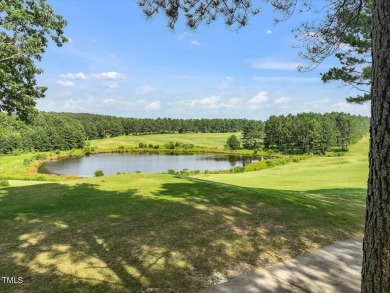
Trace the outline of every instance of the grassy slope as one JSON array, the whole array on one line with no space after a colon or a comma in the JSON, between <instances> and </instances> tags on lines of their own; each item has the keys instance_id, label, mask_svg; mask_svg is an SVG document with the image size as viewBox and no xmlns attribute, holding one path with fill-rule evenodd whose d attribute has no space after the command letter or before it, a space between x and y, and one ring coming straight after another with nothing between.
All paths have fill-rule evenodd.
<instances>
[{"instance_id":1,"label":"grassy slope","mask_svg":"<svg viewBox=\"0 0 390 293\"><path fill-rule=\"evenodd\" d=\"M285 166L280 166L260 171L236 174L212 174L197 176L200 178L212 181L236 185L246 187L276 188L294 190L303 190L316 189L320 186L323 188L349 188L353 187L362 188L367 188L368 166L368 135L362 140L354 145L350 146L350 150L345 156L339 157L315 157L296 163L292 163Z\"/></svg>"},{"instance_id":2,"label":"grassy slope","mask_svg":"<svg viewBox=\"0 0 390 293\"><path fill-rule=\"evenodd\" d=\"M164 292L193 292L212 283L221 276L233 277L255 268L280 261L333 242L361 235L363 222L367 169L367 138L352 148L348 156L335 158L317 158L257 172L228 175L203 175L196 178L180 178L162 174L134 174L93 178L61 183L42 183L25 185L21 182L11 182L13 186L0 189L0 255L0 276L24 276L25 283L19 286L0 283L0 291L18 292L59 292L141 292L149 288L160 288Z\"/></svg>"},{"instance_id":3,"label":"grassy slope","mask_svg":"<svg viewBox=\"0 0 390 293\"><path fill-rule=\"evenodd\" d=\"M78 176L59 176L52 174L39 174L37 168L41 161L34 160L34 154L28 153L29 154L11 155L0 155L0 179L11 179L49 181L59 181L63 180L74 179ZM57 155L53 152L45 152L49 156L56 157ZM64 151L60 153L66 157L69 152ZM29 163L25 164L25 160L29 161Z\"/></svg>"},{"instance_id":4,"label":"grassy slope","mask_svg":"<svg viewBox=\"0 0 390 293\"><path fill-rule=\"evenodd\" d=\"M119 146L128 147L138 147L139 143L158 145L162 145L166 143L173 142L177 142L185 144L193 144L196 146L208 147L213 148L223 148L226 143L227 139L233 134L234 134L239 138L241 135L241 133L187 133L188 134L159 134L136 136L123 136L117 137L98 140L91 140L91 146L96 146L100 149L101 148L118 148Z\"/></svg>"}]
</instances>

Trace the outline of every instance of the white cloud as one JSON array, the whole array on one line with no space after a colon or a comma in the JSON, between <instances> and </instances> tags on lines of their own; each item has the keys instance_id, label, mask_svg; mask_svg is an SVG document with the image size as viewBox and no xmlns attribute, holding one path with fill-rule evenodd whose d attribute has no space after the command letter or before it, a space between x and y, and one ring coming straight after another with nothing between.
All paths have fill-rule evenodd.
<instances>
[{"instance_id":1,"label":"white cloud","mask_svg":"<svg viewBox=\"0 0 390 293\"><path fill-rule=\"evenodd\" d=\"M190 103L191 106L202 106L200 107L205 108L212 109L219 108L219 102L221 101L221 97L219 96L210 96L204 98L191 100Z\"/></svg>"},{"instance_id":2,"label":"white cloud","mask_svg":"<svg viewBox=\"0 0 390 293\"><path fill-rule=\"evenodd\" d=\"M366 103L361 105L359 104L354 104L345 102L342 102L338 103L331 105L333 111L349 112L350 113L356 114L365 115L369 116L370 110L370 103Z\"/></svg>"},{"instance_id":3,"label":"white cloud","mask_svg":"<svg viewBox=\"0 0 390 293\"><path fill-rule=\"evenodd\" d=\"M90 76L94 79L104 79L108 80L117 79L125 79L125 75L122 74L117 72L105 72L101 73L95 73Z\"/></svg>"},{"instance_id":4,"label":"white cloud","mask_svg":"<svg viewBox=\"0 0 390 293\"><path fill-rule=\"evenodd\" d=\"M121 102L115 99L109 98L108 99L104 99L103 102L105 105L117 105L121 103Z\"/></svg>"},{"instance_id":5,"label":"white cloud","mask_svg":"<svg viewBox=\"0 0 390 293\"><path fill-rule=\"evenodd\" d=\"M268 103L269 99L268 93L265 91L261 91L257 93L257 95L248 101L249 107L249 109L253 110L256 109L264 108L264 106Z\"/></svg>"},{"instance_id":6,"label":"white cloud","mask_svg":"<svg viewBox=\"0 0 390 293\"><path fill-rule=\"evenodd\" d=\"M186 38L186 37L191 35L191 33L187 31L185 31L183 32L178 34L177 37L179 40L182 40Z\"/></svg>"},{"instance_id":7,"label":"white cloud","mask_svg":"<svg viewBox=\"0 0 390 293\"><path fill-rule=\"evenodd\" d=\"M62 87L71 87L75 86L75 83L71 81L67 81L59 80L55 83L58 83L56 84Z\"/></svg>"},{"instance_id":8,"label":"white cloud","mask_svg":"<svg viewBox=\"0 0 390 293\"><path fill-rule=\"evenodd\" d=\"M299 83L316 82L320 82L321 80L317 77L296 77L282 76L278 77L262 76L254 76L252 79L256 81L269 82L290 82Z\"/></svg>"},{"instance_id":9,"label":"white cloud","mask_svg":"<svg viewBox=\"0 0 390 293\"><path fill-rule=\"evenodd\" d=\"M249 63L252 68L260 69L279 70L297 70L298 67L302 65L302 64L295 62L285 62L277 60L263 59L260 59L256 60L249 60Z\"/></svg>"},{"instance_id":10,"label":"white cloud","mask_svg":"<svg viewBox=\"0 0 390 293\"><path fill-rule=\"evenodd\" d=\"M268 29L266 32L266 34L272 34L272 30Z\"/></svg>"},{"instance_id":11,"label":"white cloud","mask_svg":"<svg viewBox=\"0 0 390 293\"><path fill-rule=\"evenodd\" d=\"M64 110L69 111L87 111L91 102L94 102L90 99L76 99L78 100L72 98L65 100L63 107Z\"/></svg>"},{"instance_id":12,"label":"white cloud","mask_svg":"<svg viewBox=\"0 0 390 293\"><path fill-rule=\"evenodd\" d=\"M108 88L112 88L110 89L117 88L119 87L119 85L117 82L113 81L103 81L102 84L103 87Z\"/></svg>"},{"instance_id":13,"label":"white cloud","mask_svg":"<svg viewBox=\"0 0 390 293\"><path fill-rule=\"evenodd\" d=\"M175 112L181 112L190 111L194 112L199 111L210 111L214 113L218 112L219 110L232 109L237 109L241 107L244 103L243 99L236 98L232 98L225 102L220 96L216 95L206 97L197 99L176 101L168 104L171 108L175 110ZM202 112L205 113L207 112Z\"/></svg>"},{"instance_id":14,"label":"white cloud","mask_svg":"<svg viewBox=\"0 0 390 293\"><path fill-rule=\"evenodd\" d=\"M234 78L230 76L226 76L224 79L224 82L229 83L230 83L234 82Z\"/></svg>"},{"instance_id":15,"label":"white cloud","mask_svg":"<svg viewBox=\"0 0 390 293\"><path fill-rule=\"evenodd\" d=\"M73 79L71 80L79 79L83 79L83 80L87 79L87 77L84 73L80 72L78 73L74 73L60 74L59 77L65 79Z\"/></svg>"},{"instance_id":16,"label":"white cloud","mask_svg":"<svg viewBox=\"0 0 390 293\"><path fill-rule=\"evenodd\" d=\"M233 77L229 76L224 77L217 85L217 88L221 89L225 89L227 88L235 81Z\"/></svg>"},{"instance_id":17,"label":"white cloud","mask_svg":"<svg viewBox=\"0 0 390 293\"><path fill-rule=\"evenodd\" d=\"M244 102L245 101L241 98L231 98L230 100L229 98L228 105L229 105L233 107L234 106L241 106Z\"/></svg>"},{"instance_id":18,"label":"white cloud","mask_svg":"<svg viewBox=\"0 0 390 293\"><path fill-rule=\"evenodd\" d=\"M317 107L328 104L330 101L330 99L329 98L325 98L323 99L307 102L305 102L304 105L309 106L315 106Z\"/></svg>"},{"instance_id":19,"label":"white cloud","mask_svg":"<svg viewBox=\"0 0 390 293\"><path fill-rule=\"evenodd\" d=\"M138 95L145 95L153 93L154 91L153 87L152 87L148 85L143 85L145 86L140 87L135 90L135 94Z\"/></svg>"},{"instance_id":20,"label":"white cloud","mask_svg":"<svg viewBox=\"0 0 390 293\"><path fill-rule=\"evenodd\" d=\"M279 97L281 98L276 98L274 101L275 104L284 104L289 102L290 100L290 98L286 97Z\"/></svg>"},{"instance_id":21,"label":"white cloud","mask_svg":"<svg viewBox=\"0 0 390 293\"><path fill-rule=\"evenodd\" d=\"M195 45L199 46L200 44L201 43L195 40L193 40L192 42L191 40L191 45Z\"/></svg>"},{"instance_id":22,"label":"white cloud","mask_svg":"<svg viewBox=\"0 0 390 293\"><path fill-rule=\"evenodd\" d=\"M151 111L158 110L161 106L161 105L160 101L156 100L158 101L153 101L148 103L145 105L145 109Z\"/></svg>"}]
</instances>

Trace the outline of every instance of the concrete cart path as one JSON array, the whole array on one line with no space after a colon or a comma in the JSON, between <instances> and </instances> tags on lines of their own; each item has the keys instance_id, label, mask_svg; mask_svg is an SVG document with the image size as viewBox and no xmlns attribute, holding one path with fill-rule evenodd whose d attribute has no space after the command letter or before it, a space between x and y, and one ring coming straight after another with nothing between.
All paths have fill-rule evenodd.
<instances>
[{"instance_id":1,"label":"concrete cart path","mask_svg":"<svg viewBox=\"0 0 390 293\"><path fill-rule=\"evenodd\" d=\"M207 288L198 293L283 293L287 292L308 293L347 293L360 292L360 279L362 259L362 239L355 238L332 245L311 253L305 254L294 259L251 272L230 280L225 283Z\"/></svg>"}]
</instances>

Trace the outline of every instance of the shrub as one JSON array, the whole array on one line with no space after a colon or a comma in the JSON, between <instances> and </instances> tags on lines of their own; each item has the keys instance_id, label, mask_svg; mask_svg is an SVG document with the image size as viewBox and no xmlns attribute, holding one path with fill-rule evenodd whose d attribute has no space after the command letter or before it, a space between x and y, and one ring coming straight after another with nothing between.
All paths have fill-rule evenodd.
<instances>
[{"instance_id":1,"label":"shrub","mask_svg":"<svg viewBox=\"0 0 390 293\"><path fill-rule=\"evenodd\" d=\"M245 171L245 168L241 166L237 166L233 168L233 172L236 173L240 173Z\"/></svg>"},{"instance_id":2,"label":"shrub","mask_svg":"<svg viewBox=\"0 0 390 293\"><path fill-rule=\"evenodd\" d=\"M292 160L293 162L297 163L302 159L299 157L293 157Z\"/></svg>"},{"instance_id":3,"label":"shrub","mask_svg":"<svg viewBox=\"0 0 390 293\"><path fill-rule=\"evenodd\" d=\"M103 170L96 170L94 173L95 177L104 176L104 174Z\"/></svg>"},{"instance_id":4,"label":"shrub","mask_svg":"<svg viewBox=\"0 0 390 293\"><path fill-rule=\"evenodd\" d=\"M165 147L168 149L175 149L175 144L172 142L168 142L170 143L165 144Z\"/></svg>"},{"instance_id":5,"label":"shrub","mask_svg":"<svg viewBox=\"0 0 390 293\"><path fill-rule=\"evenodd\" d=\"M44 154L38 153L34 156L35 158L35 160L43 160L47 159L47 154Z\"/></svg>"},{"instance_id":6,"label":"shrub","mask_svg":"<svg viewBox=\"0 0 390 293\"><path fill-rule=\"evenodd\" d=\"M40 181L46 181L47 179L48 178L44 175L39 175L35 177L35 180Z\"/></svg>"},{"instance_id":7,"label":"shrub","mask_svg":"<svg viewBox=\"0 0 390 293\"><path fill-rule=\"evenodd\" d=\"M4 187L9 186L10 186L10 184L8 180L1 180L0 182L0 186Z\"/></svg>"},{"instance_id":8,"label":"shrub","mask_svg":"<svg viewBox=\"0 0 390 293\"><path fill-rule=\"evenodd\" d=\"M231 135L228 139L226 143L227 146L232 150L236 150L240 148L240 143L236 136L235 135Z\"/></svg>"}]
</instances>

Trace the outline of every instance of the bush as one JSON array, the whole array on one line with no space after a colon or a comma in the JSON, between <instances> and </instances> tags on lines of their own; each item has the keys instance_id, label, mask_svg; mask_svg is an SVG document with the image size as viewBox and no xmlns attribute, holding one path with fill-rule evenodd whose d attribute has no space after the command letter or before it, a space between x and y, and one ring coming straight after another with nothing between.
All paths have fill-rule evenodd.
<instances>
[{"instance_id":1,"label":"bush","mask_svg":"<svg viewBox=\"0 0 390 293\"><path fill-rule=\"evenodd\" d=\"M241 166L237 166L233 168L233 173L241 173L245 171L245 168Z\"/></svg>"},{"instance_id":2,"label":"bush","mask_svg":"<svg viewBox=\"0 0 390 293\"><path fill-rule=\"evenodd\" d=\"M94 173L95 177L104 176L104 174L103 170L96 170Z\"/></svg>"},{"instance_id":3,"label":"bush","mask_svg":"<svg viewBox=\"0 0 390 293\"><path fill-rule=\"evenodd\" d=\"M226 143L226 145L229 149L234 150L236 150L240 148L240 143L238 139L235 135L231 135L228 139Z\"/></svg>"},{"instance_id":4,"label":"bush","mask_svg":"<svg viewBox=\"0 0 390 293\"><path fill-rule=\"evenodd\" d=\"M165 148L168 149L175 149L175 144L172 142L168 142L170 143L165 144Z\"/></svg>"},{"instance_id":5,"label":"bush","mask_svg":"<svg viewBox=\"0 0 390 293\"><path fill-rule=\"evenodd\" d=\"M292 161L296 163L301 162L299 161L303 158L298 157L294 157L293 156Z\"/></svg>"},{"instance_id":6,"label":"bush","mask_svg":"<svg viewBox=\"0 0 390 293\"><path fill-rule=\"evenodd\" d=\"M47 159L47 154L45 154L37 153L37 155L36 153L34 157L35 159L36 160L43 160Z\"/></svg>"},{"instance_id":7,"label":"bush","mask_svg":"<svg viewBox=\"0 0 390 293\"><path fill-rule=\"evenodd\" d=\"M9 186L10 186L10 184L8 180L1 180L0 182L0 186L4 187Z\"/></svg>"}]
</instances>

